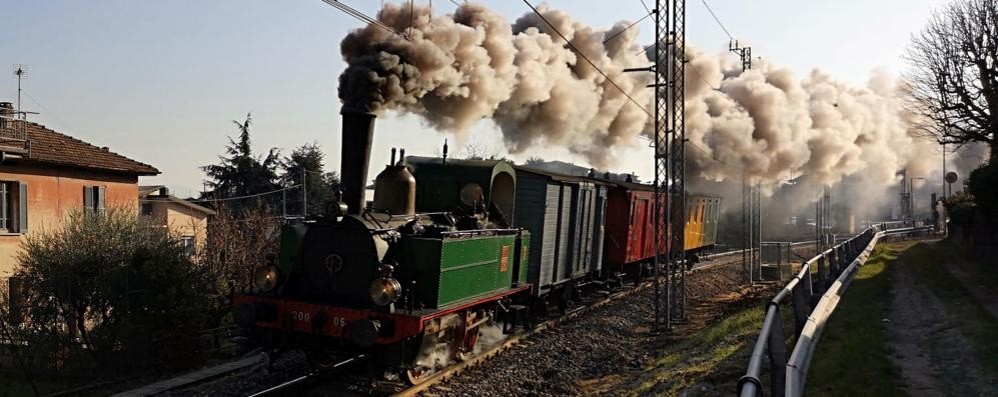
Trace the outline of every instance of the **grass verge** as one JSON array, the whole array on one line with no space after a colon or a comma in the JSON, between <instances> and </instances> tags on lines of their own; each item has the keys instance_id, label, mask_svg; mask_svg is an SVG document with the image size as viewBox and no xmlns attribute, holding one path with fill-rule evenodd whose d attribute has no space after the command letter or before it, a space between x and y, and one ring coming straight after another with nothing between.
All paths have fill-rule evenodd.
<instances>
[{"instance_id":1,"label":"grass verge","mask_svg":"<svg viewBox=\"0 0 998 397\"><path fill-rule=\"evenodd\" d=\"M757 302L741 303L741 307L688 338L666 346L660 357L642 372L641 379L632 390L622 392L623 395L636 396L653 395L660 396L703 396L730 395L735 392L737 380L743 373L763 319L763 307Z\"/></svg>"},{"instance_id":2,"label":"grass verge","mask_svg":"<svg viewBox=\"0 0 998 397\"><path fill-rule=\"evenodd\" d=\"M861 267L846 291L844 297L829 320L818 344L809 370L805 393L809 396L892 396L905 395L899 389L901 382L899 370L890 362L887 332L884 321L887 317L887 312L890 299L890 280L887 268L901 252L913 245L912 243L888 243L879 245L865 265Z\"/></svg>"}]
</instances>

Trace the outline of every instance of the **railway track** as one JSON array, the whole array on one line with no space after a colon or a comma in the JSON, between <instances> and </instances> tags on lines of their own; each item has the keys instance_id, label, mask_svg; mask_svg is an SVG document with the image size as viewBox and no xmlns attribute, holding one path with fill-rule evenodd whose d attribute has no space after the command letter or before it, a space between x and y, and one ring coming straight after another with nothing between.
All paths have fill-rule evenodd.
<instances>
[{"instance_id":1,"label":"railway track","mask_svg":"<svg viewBox=\"0 0 998 397\"><path fill-rule=\"evenodd\" d=\"M652 281L644 281L638 285L616 293L594 303L572 310L561 316L544 322L525 332L512 335L496 345L464 362L454 365L432 375L422 383L411 387L393 395L397 397L406 397L417 396L439 384L497 355L538 334L575 319L580 316L623 298L638 293L652 285ZM712 261L692 268L690 272L698 272L741 262L740 255L742 251L737 251L715 256Z\"/></svg>"},{"instance_id":2,"label":"railway track","mask_svg":"<svg viewBox=\"0 0 998 397\"><path fill-rule=\"evenodd\" d=\"M277 384L267 386L254 392L245 393L248 397L296 394L310 395L306 391L310 390L315 394L327 394L330 389L341 389L345 392L360 395L379 395L416 396L451 378L492 358L530 338L620 299L637 293L651 286L651 281L644 281L639 284L611 294L590 304L572 309L560 316L545 321L526 331L508 336L497 344L463 362L451 366L431 375L423 382L400 391L375 390L369 385L367 391L358 386L364 376L359 374L348 375L346 369L365 360L363 355L348 358L323 371L310 371ZM739 263L741 262L741 250L709 256L710 260L696 266L689 272L698 272ZM166 388L156 391L157 395L186 394L187 390L197 390L197 385L216 379L217 374L200 379L190 379L185 383L174 388ZM397 384L394 390L400 390L403 386ZM386 384L381 389L389 389Z\"/></svg>"},{"instance_id":3,"label":"railway track","mask_svg":"<svg viewBox=\"0 0 998 397\"><path fill-rule=\"evenodd\" d=\"M347 359L337 363L325 370L314 370L306 374L279 384L248 395L248 397L260 397L278 395L284 395L315 382L320 382L324 379L334 375L344 368L350 365L366 359L365 355L361 354Z\"/></svg>"}]
</instances>

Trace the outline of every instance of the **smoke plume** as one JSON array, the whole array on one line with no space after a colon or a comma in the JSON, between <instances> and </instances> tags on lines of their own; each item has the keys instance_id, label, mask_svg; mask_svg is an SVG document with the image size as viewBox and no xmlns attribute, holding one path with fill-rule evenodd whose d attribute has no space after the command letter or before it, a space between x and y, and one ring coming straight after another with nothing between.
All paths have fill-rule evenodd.
<instances>
[{"instance_id":1,"label":"smoke plume","mask_svg":"<svg viewBox=\"0 0 998 397\"><path fill-rule=\"evenodd\" d=\"M802 80L796 79L790 71L765 61L757 62L754 68L744 72L728 57L707 55L692 49L687 56L691 59L687 74L687 137L704 152L693 153L693 176L716 181L746 178L772 189L791 179L802 177L821 185L832 186L853 175L872 184L880 184L879 190L896 182L896 171L906 168L911 174L925 175L937 165L929 161L937 145L920 137L911 131L897 93L897 83L883 72L875 72L865 87L851 87L816 69Z\"/></svg>"},{"instance_id":2,"label":"smoke plume","mask_svg":"<svg viewBox=\"0 0 998 397\"><path fill-rule=\"evenodd\" d=\"M502 16L478 4L463 3L452 15L433 15L428 7L385 4L377 19L403 34L399 35L371 25L351 32L340 47L348 66L340 78L340 96L346 108L379 113L391 110L419 115L433 128L461 135L480 119L492 119L501 130L508 151L521 154L539 145L559 145L586 157L592 167L613 168L617 149L635 145L642 134L648 135L652 121L645 109L652 109L651 73L623 73L624 68L649 66L649 57L636 42L637 28L625 29L630 23L620 22L608 30L599 30L574 20L564 12L540 6L539 13L624 91L626 95L571 49L541 18L531 12L510 23ZM935 144L917 138L910 130L897 95L896 81L877 71L865 87L851 87L816 69L800 80L788 70L767 61L758 62L746 72L732 55L708 55L687 45L686 101L688 180L702 183L749 180L761 184L769 195L788 180L800 178L816 186L832 186L847 179L861 191L867 187L881 193L897 182L896 172L907 167L910 174L926 174L935 167ZM634 106L627 95L645 107Z\"/></svg>"},{"instance_id":3,"label":"smoke plume","mask_svg":"<svg viewBox=\"0 0 998 397\"><path fill-rule=\"evenodd\" d=\"M419 115L434 128L461 135L480 119L492 119L501 129L507 149L512 153L522 153L537 145L560 145L586 157L592 165L602 168L613 166L613 147L634 141L647 123L648 116L575 52L537 15L530 13L510 24L504 17L478 4L464 3L451 15L433 15L427 6L403 7L387 3L377 18L403 35L398 35L375 26L368 26L352 32L342 41L341 50L349 68L340 76L340 96L346 108L369 112L400 111ZM652 77L645 73L623 73L623 68L649 65L636 42L636 29L625 30L627 25L622 21L609 30L598 30L571 19L566 13L541 6L539 12L597 66L639 103L650 103L653 93L644 87Z\"/></svg>"}]
</instances>

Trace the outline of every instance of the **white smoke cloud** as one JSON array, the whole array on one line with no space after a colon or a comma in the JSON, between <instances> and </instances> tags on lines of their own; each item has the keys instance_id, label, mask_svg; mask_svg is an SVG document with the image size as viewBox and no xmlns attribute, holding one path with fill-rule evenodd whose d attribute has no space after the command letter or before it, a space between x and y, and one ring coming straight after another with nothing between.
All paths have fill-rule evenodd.
<instances>
[{"instance_id":1,"label":"white smoke cloud","mask_svg":"<svg viewBox=\"0 0 998 397\"><path fill-rule=\"evenodd\" d=\"M688 150L693 160L691 176L713 181L740 180L744 176L771 191L791 178L803 177L815 184L833 186L852 176L866 185L872 193L882 192L897 181L896 171L907 168L910 174L927 175L938 167L932 154L938 145L917 135L910 129L898 95L897 82L881 71L875 71L865 88L849 86L816 69L803 79L796 79L792 72L767 61L756 62L753 69L744 72L726 55L712 56L693 49L687 52L690 63L686 78L690 85L686 100L688 138L710 155Z\"/></svg>"},{"instance_id":2,"label":"white smoke cloud","mask_svg":"<svg viewBox=\"0 0 998 397\"><path fill-rule=\"evenodd\" d=\"M492 119L501 130L508 152L519 155L541 145L559 145L585 157L595 168L613 168L619 148L635 145L642 133L647 134L651 120L645 110L632 104L628 95L650 110L654 91L646 88L653 76L649 73L623 73L624 68L648 66L649 60L636 42L637 29L625 29L629 24L622 21L608 30L593 28L571 18L567 13L541 5L538 11L624 91L627 96L577 54L538 16L530 12L513 22L479 4L464 3L452 15L432 15L430 8L416 5L412 16L409 8L387 3L377 16L382 23L409 35L405 38L370 25L350 33L340 45L348 66L340 79L340 95L345 107L370 112L398 111L419 115L432 127L462 136L476 121ZM691 181L741 181L743 176L772 192L789 178L802 176L814 185L832 186L849 178L850 183L882 193L897 181L896 171L907 168L910 174L927 174L936 168L935 144L911 134L897 95L897 82L883 72L875 72L866 87L852 87L816 69L802 79L769 61L756 61L753 69L743 72L732 54L709 55L687 45L686 133L694 148L688 146L688 175Z\"/></svg>"},{"instance_id":3,"label":"white smoke cloud","mask_svg":"<svg viewBox=\"0 0 998 397\"><path fill-rule=\"evenodd\" d=\"M613 147L634 142L649 117L575 52L539 17L531 12L510 25L504 17L478 4L465 3L452 15L432 15L429 6L415 6L410 27L410 8L387 3L378 16L379 20L398 31L408 33L408 39L374 26L368 26L350 33L342 42L341 51L349 66L340 79L340 96L347 108L378 113L391 110L418 114L434 128L462 135L478 120L492 119L502 131L506 146L511 153L523 153L538 145L561 145L587 158L593 165L603 168L613 166ZM566 13L541 6L539 12L621 88L640 103L649 103L653 93L645 87L651 76L621 72L624 68L648 65L635 42L637 30L624 31L605 44L605 40L625 28L621 22L608 31L598 30L571 19Z\"/></svg>"}]
</instances>

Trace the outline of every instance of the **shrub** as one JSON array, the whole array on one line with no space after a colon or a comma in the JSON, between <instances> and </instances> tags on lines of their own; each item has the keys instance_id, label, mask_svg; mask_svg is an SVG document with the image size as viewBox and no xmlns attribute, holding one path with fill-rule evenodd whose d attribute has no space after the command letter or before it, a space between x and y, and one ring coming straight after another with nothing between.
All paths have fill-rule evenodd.
<instances>
[{"instance_id":1,"label":"shrub","mask_svg":"<svg viewBox=\"0 0 998 397\"><path fill-rule=\"evenodd\" d=\"M957 192L946 200L944 204L950 220L951 224L965 230L972 227L974 216L977 210L977 203L974 196L970 194L962 192Z\"/></svg>"},{"instance_id":2,"label":"shrub","mask_svg":"<svg viewBox=\"0 0 998 397\"><path fill-rule=\"evenodd\" d=\"M992 220L998 219L998 164L993 163L984 165L972 171L968 180L968 191L974 198L978 206L987 219Z\"/></svg>"},{"instance_id":3,"label":"shrub","mask_svg":"<svg viewBox=\"0 0 998 397\"><path fill-rule=\"evenodd\" d=\"M78 211L70 213L61 229L34 231L24 240L15 275L24 281L24 303L25 324L32 332L57 339L64 335L76 336L96 364L106 370L135 369L148 365L182 365L197 355L175 353L195 351L197 332L202 324L205 298L205 278L201 269L193 265L179 238L163 228L139 219L132 208L112 208L100 214Z\"/></svg>"},{"instance_id":4,"label":"shrub","mask_svg":"<svg viewBox=\"0 0 998 397\"><path fill-rule=\"evenodd\" d=\"M224 205L217 207L217 213L208 225L206 242L196 257L208 275L211 292L215 300L210 313L209 326L217 326L226 325L224 318L231 312L228 299L233 293L251 290L253 285L252 278L254 270L266 263L269 256L276 255L278 248L278 238L282 222L281 218L260 201L254 206L248 206L234 210Z\"/></svg>"}]
</instances>

